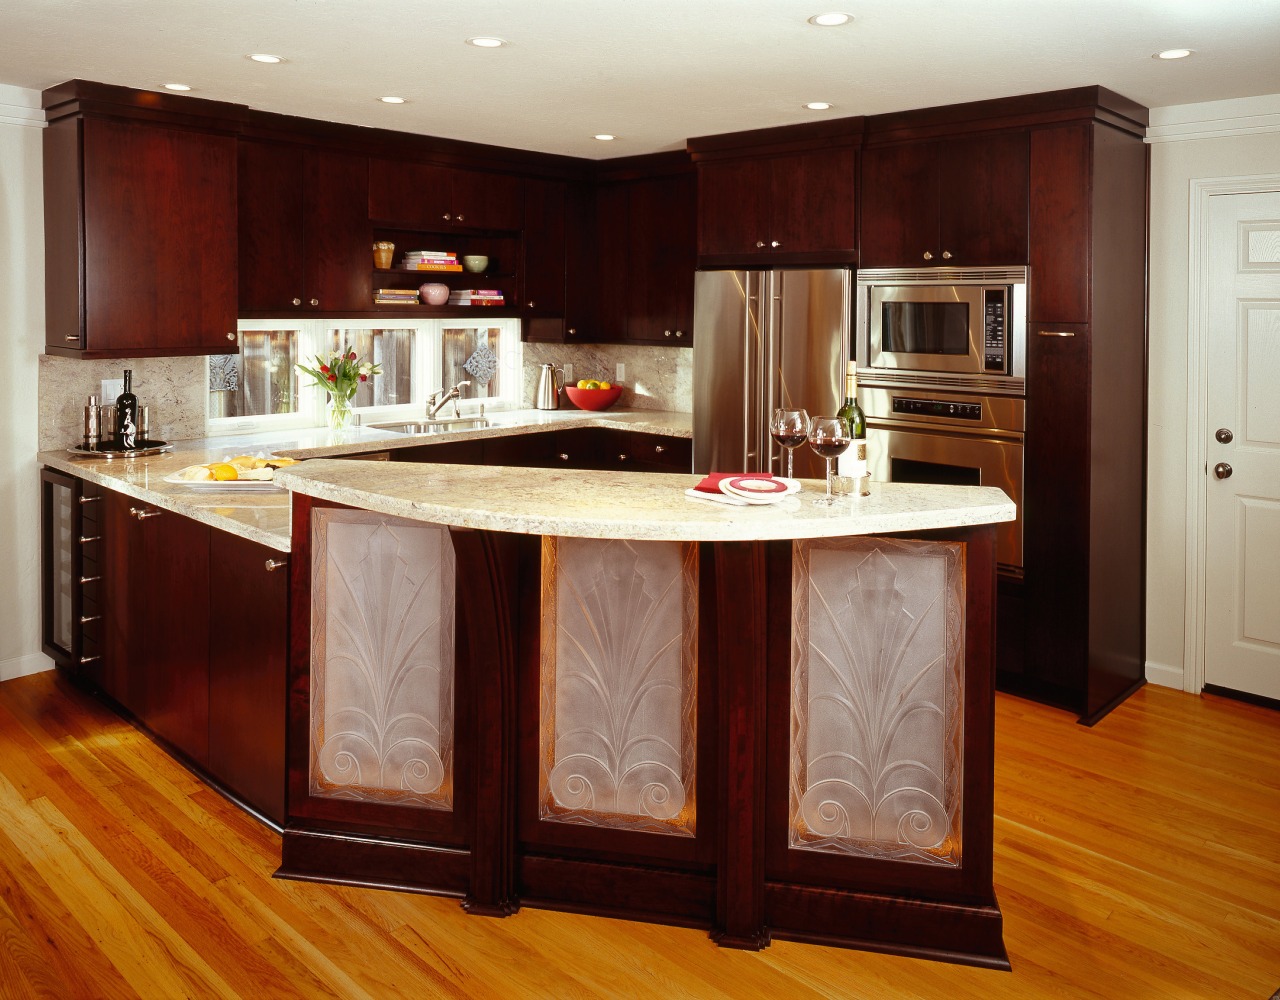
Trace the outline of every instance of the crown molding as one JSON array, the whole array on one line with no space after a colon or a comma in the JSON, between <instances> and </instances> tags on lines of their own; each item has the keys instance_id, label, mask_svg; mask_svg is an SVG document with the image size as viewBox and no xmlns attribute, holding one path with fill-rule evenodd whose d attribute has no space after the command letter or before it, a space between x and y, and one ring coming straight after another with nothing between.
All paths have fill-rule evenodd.
<instances>
[{"instance_id":1,"label":"crown molding","mask_svg":"<svg viewBox=\"0 0 1280 1000\"><path fill-rule=\"evenodd\" d=\"M8 85L0 84L0 124L4 124L42 128L46 127L46 118L42 105L41 92Z\"/></svg>"},{"instance_id":2,"label":"crown molding","mask_svg":"<svg viewBox=\"0 0 1280 1000\"><path fill-rule=\"evenodd\" d=\"M1147 130L1146 142L1152 143L1270 133L1280 133L1280 93L1228 100L1157 108L1151 110L1151 123Z\"/></svg>"}]
</instances>

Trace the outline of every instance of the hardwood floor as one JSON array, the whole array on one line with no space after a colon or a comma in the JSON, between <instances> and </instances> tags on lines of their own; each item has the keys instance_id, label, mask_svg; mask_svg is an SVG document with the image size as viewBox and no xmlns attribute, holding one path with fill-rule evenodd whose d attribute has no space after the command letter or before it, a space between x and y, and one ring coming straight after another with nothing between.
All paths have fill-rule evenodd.
<instances>
[{"instance_id":1,"label":"hardwood floor","mask_svg":"<svg viewBox=\"0 0 1280 1000\"><path fill-rule=\"evenodd\" d=\"M1020 998L1268 998L1280 982L1280 713L1210 696L1196 697L1149 685L1091 730L1062 713L1009 697L998 697L995 872L1012 974L784 942L754 954L717 949L704 932L532 910L501 920L467 916L455 900L273 880L279 839L210 790L113 714L48 673L0 683L0 994L1 998L372 997Z\"/></svg>"}]
</instances>

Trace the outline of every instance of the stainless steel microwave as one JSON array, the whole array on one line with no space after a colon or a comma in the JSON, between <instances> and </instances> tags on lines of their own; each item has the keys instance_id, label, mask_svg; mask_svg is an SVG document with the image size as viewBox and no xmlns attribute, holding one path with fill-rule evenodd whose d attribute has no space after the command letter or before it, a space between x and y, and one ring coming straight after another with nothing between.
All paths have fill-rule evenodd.
<instances>
[{"instance_id":1,"label":"stainless steel microwave","mask_svg":"<svg viewBox=\"0 0 1280 1000\"><path fill-rule=\"evenodd\" d=\"M856 356L863 376L881 374L907 379L920 375L932 382L976 382L990 388L998 384L1004 391L1021 392L1025 374L1027 290L1027 268L992 268L870 269L858 272Z\"/></svg>"}]
</instances>

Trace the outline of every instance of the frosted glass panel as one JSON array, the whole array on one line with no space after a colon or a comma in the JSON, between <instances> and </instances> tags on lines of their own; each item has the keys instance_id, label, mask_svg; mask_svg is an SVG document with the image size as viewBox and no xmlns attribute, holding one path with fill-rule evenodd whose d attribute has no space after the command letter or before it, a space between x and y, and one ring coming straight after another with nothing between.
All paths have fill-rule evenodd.
<instances>
[{"instance_id":1,"label":"frosted glass panel","mask_svg":"<svg viewBox=\"0 0 1280 1000\"><path fill-rule=\"evenodd\" d=\"M310 794L445 810L452 810L455 555L447 529L363 511L313 510Z\"/></svg>"},{"instance_id":2,"label":"frosted glass panel","mask_svg":"<svg viewBox=\"0 0 1280 1000\"><path fill-rule=\"evenodd\" d=\"M73 531L73 496L71 488L55 483L49 483L46 488L51 490L52 504L52 523L51 527L52 543L52 637L54 644L67 651L72 650L73 634L72 587L74 550Z\"/></svg>"},{"instance_id":3,"label":"frosted glass panel","mask_svg":"<svg viewBox=\"0 0 1280 1000\"><path fill-rule=\"evenodd\" d=\"M891 860L958 866L961 860L962 680L964 642L964 582L961 544L863 538L794 543L793 568L792 716L789 843L792 848Z\"/></svg>"},{"instance_id":4,"label":"frosted glass panel","mask_svg":"<svg viewBox=\"0 0 1280 1000\"><path fill-rule=\"evenodd\" d=\"M697 549L692 544L561 538L543 538L540 722L540 816L543 820L687 836L695 833L695 765Z\"/></svg>"}]
</instances>

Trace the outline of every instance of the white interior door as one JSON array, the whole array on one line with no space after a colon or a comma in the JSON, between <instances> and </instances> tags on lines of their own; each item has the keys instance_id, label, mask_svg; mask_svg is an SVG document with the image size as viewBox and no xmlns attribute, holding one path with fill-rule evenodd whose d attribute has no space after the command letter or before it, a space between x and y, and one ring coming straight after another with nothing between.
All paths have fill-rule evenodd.
<instances>
[{"instance_id":1,"label":"white interior door","mask_svg":"<svg viewBox=\"0 0 1280 1000\"><path fill-rule=\"evenodd\" d=\"M1213 196L1209 216L1210 256L1207 392L1207 489L1205 572L1205 683L1280 700L1280 192Z\"/></svg>"}]
</instances>

